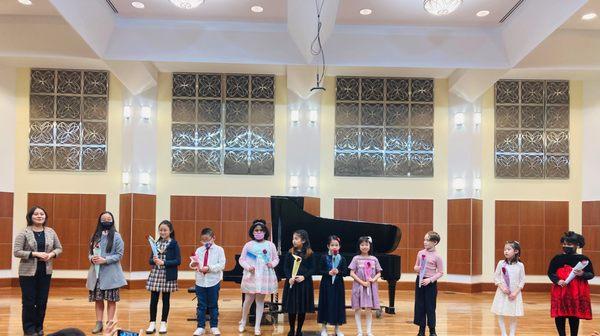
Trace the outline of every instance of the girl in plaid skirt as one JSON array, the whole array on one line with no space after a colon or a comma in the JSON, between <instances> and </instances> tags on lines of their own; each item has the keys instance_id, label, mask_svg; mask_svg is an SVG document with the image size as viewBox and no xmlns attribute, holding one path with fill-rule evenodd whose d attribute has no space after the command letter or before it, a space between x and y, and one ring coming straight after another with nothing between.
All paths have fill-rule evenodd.
<instances>
[{"instance_id":1,"label":"girl in plaid skirt","mask_svg":"<svg viewBox=\"0 0 600 336\"><path fill-rule=\"evenodd\" d=\"M163 220L158 227L160 237L156 243L158 255L151 253L149 262L152 267L146 285L146 289L151 292L150 311L150 324L146 331L149 334L156 332L156 320L158 301L160 293L162 293L162 313L159 334L167 333L167 322L170 306L170 293L178 290L177 279L177 268L181 262L180 249L175 238L175 234L172 223L167 220Z\"/></svg>"}]
</instances>

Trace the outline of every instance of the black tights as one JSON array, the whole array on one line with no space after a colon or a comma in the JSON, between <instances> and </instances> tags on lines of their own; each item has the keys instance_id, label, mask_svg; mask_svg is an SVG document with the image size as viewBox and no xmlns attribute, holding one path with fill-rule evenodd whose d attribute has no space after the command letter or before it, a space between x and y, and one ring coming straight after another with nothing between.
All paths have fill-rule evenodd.
<instances>
[{"instance_id":1,"label":"black tights","mask_svg":"<svg viewBox=\"0 0 600 336\"><path fill-rule=\"evenodd\" d=\"M567 317L556 317L555 319L555 323L559 336L566 336L566 321ZM575 317L568 317L570 329L570 332L571 336L576 336L578 335L579 323L580 322L579 318Z\"/></svg>"},{"instance_id":2,"label":"black tights","mask_svg":"<svg viewBox=\"0 0 600 336\"><path fill-rule=\"evenodd\" d=\"M157 308L160 292L156 291L151 291L150 312L150 322L156 322ZM170 292L162 292L162 316L161 321L167 322L170 306Z\"/></svg>"},{"instance_id":3,"label":"black tights","mask_svg":"<svg viewBox=\"0 0 600 336\"><path fill-rule=\"evenodd\" d=\"M290 334L294 334L298 335L302 330L303 322L304 324L306 314L304 313L299 313L295 314L289 313L288 316L290 330ZM298 317L298 321L297 328L295 328L296 319L296 315Z\"/></svg>"}]
</instances>

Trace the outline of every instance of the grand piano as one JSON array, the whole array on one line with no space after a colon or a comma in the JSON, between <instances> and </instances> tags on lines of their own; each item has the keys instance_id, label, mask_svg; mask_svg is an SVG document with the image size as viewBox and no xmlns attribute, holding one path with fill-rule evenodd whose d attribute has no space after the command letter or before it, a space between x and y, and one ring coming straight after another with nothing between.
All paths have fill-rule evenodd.
<instances>
[{"instance_id":1,"label":"grand piano","mask_svg":"<svg viewBox=\"0 0 600 336\"><path fill-rule=\"evenodd\" d=\"M388 306L382 306L385 312L389 314L395 314L395 294L396 282L400 279L401 265L400 256L391 254L397 247L401 239L401 230L394 225L323 218L310 214L304 210L304 197L279 196L271 196L272 238L280 255L290 249L292 233L296 230L301 229L308 231L312 247L317 258L322 254L327 253L326 248L328 235L336 234L341 238L342 248L342 253L348 262L357 254L357 242L360 236L372 236L373 242L374 254L378 259L383 269L382 278L388 282ZM224 281L241 282L242 274L242 269L237 260L240 256L236 256L236 265L233 270L224 271ZM275 270L279 279L284 279L282 262Z\"/></svg>"}]
</instances>

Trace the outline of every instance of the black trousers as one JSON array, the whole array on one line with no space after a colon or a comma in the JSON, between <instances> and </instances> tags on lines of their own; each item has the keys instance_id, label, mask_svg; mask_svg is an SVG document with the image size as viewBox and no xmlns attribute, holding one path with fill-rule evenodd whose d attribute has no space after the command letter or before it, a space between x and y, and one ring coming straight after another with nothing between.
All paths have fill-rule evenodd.
<instances>
[{"instance_id":1,"label":"black trousers","mask_svg":"<svg viewBox=\"0 0 600 336\"><path fill-rule=\"evenodd\" d=\"M436 316L437 286L437 282L433 282L426 286L418 287L419 278L417 276L415 291L414 319L413 323L421 327L425 327L426 324L430 328L435 328L436 324Z\"/></svg>"},{"instance_id":2,"label":"black trousers","mask_svg":"<svg viewBox=\"0 0 600 336\"><path fill-rule=\"evenodd\" d=\"M34 276L20 276L19 280L22 293L22 323L24 334L32 334L43 330L43 325L45 317L47 303L51 280L51 275L46 275L45 262L43 267L38 267Z\"/></svg>"},{"instance_id":3,"label":"black trousers","mask_svg":"<svg viewBox=\"0 0 600 336\"><path fill-rule=\"evenodd\" d=\"M159 296L161 292L155 291L151 291L150 312L150 321L156 321L157 309L158 302L159 300ZM162 312L161 321L167 322L168 317L170 308L170 292L162 292Z\"/></svg>"}]
</instances>

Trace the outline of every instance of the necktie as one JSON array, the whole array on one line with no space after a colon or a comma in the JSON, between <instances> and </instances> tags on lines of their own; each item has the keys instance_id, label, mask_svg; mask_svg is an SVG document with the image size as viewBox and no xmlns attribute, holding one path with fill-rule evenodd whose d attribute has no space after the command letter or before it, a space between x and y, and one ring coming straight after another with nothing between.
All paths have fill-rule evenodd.
<instances>
[{"instance_id":1,"label":"necktie","mask_svg":"<svg viewBox=\"0 0 600 336\"><path fill-rule=\"evenodd\" d=\"M208 262L209 250L210 247L206 249L203 261L203 266L207 266Z\"/></svg>"}]
</instances>

